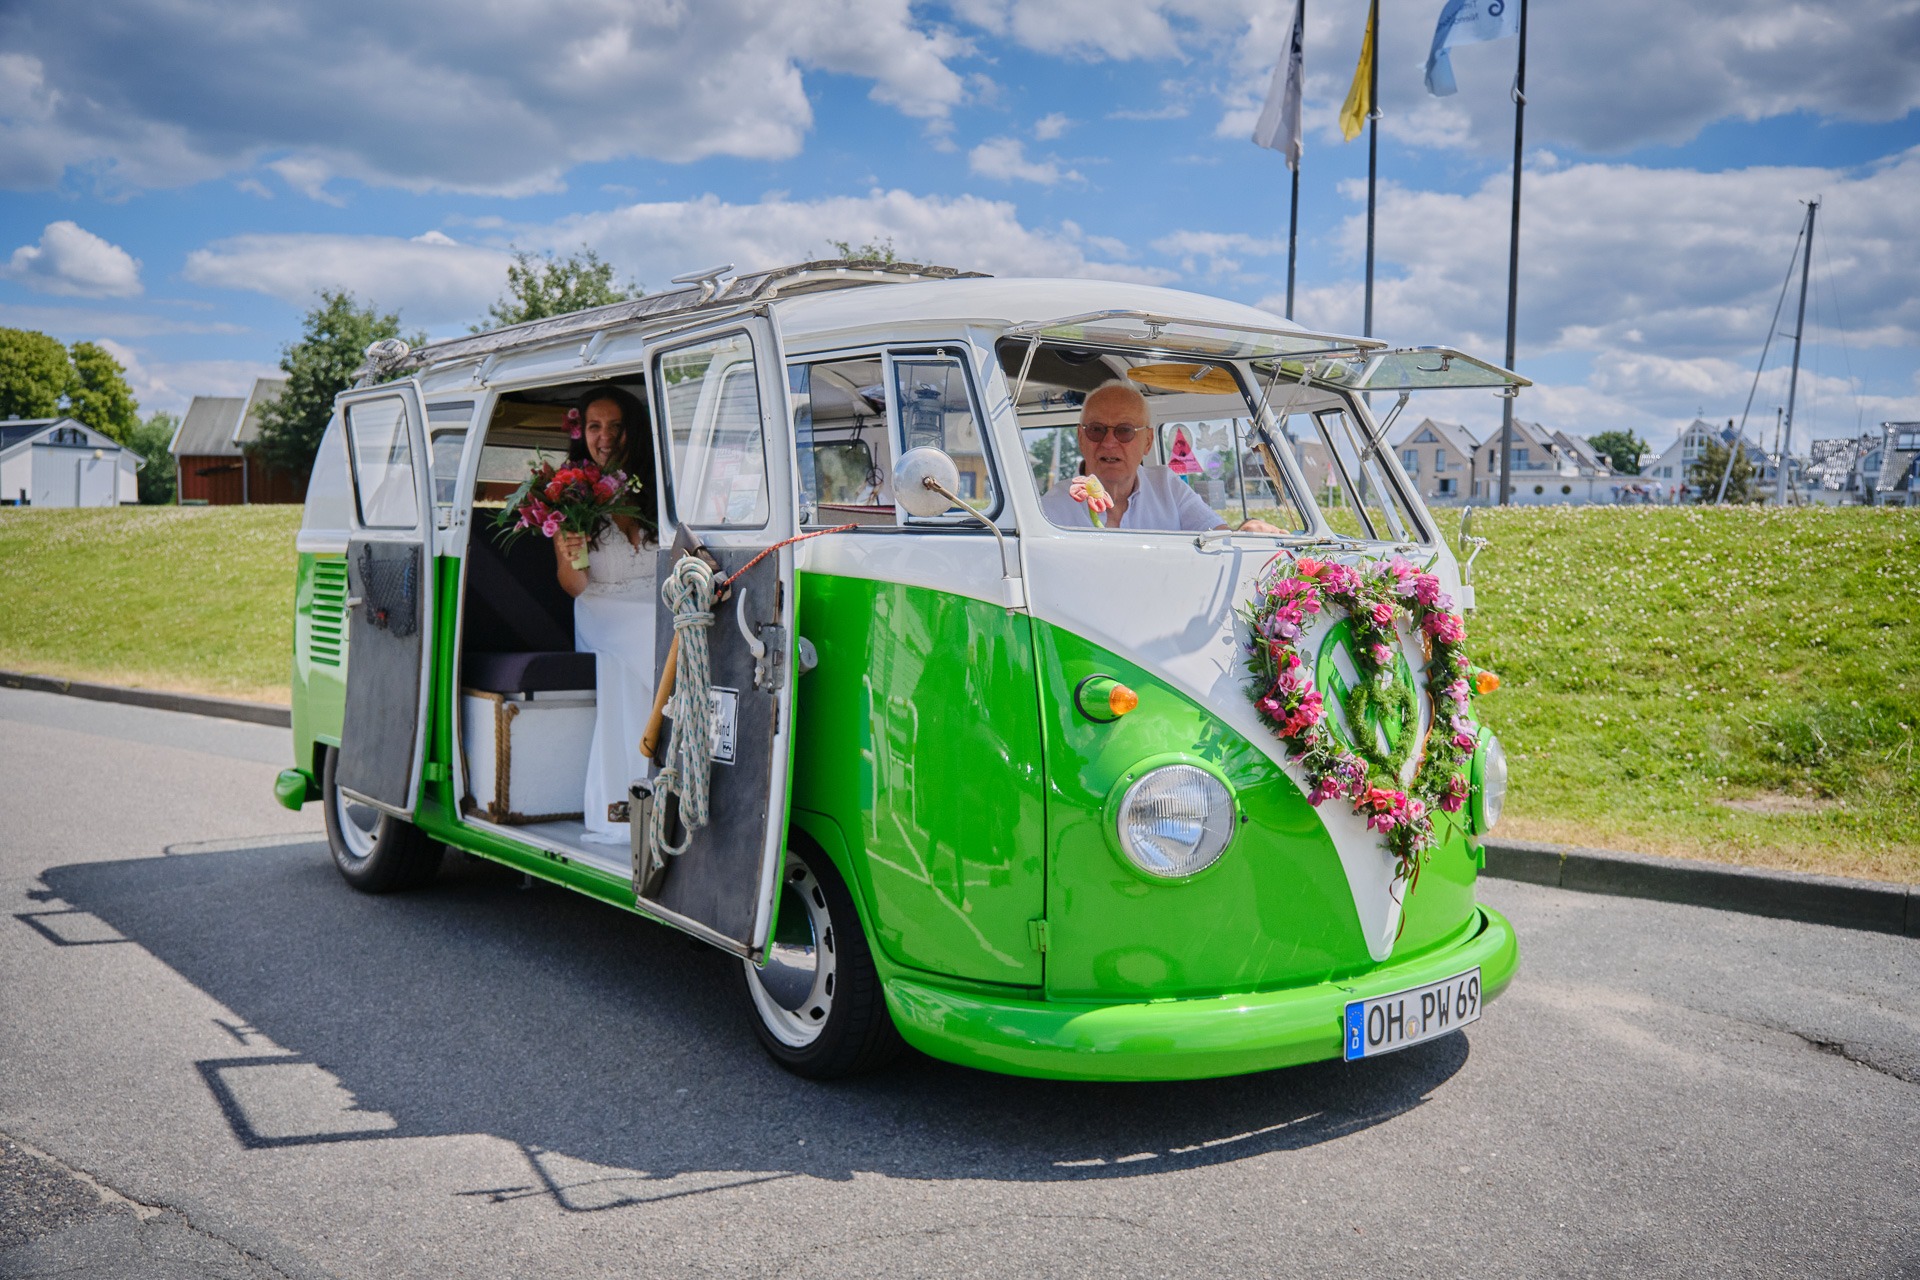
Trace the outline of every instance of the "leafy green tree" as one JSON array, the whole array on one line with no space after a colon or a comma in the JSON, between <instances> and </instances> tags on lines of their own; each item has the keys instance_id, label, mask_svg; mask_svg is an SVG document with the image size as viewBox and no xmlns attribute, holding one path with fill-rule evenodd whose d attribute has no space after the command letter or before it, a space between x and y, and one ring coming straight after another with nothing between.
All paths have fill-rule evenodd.
<instances>
[{"instance_id":1,"label":"leafy green tree","mask_svg":"<svg viewBox=\"0 0 1920 1280\"><path fill-rule=\"evenodd\" d=\"M489 308L487 324L473 326L473 332L556 316L639 297L643 292L636 284L623 288L615 285L613 264L602 261L594 250L587 248L559 259L550 252L541 257L525 251L517 252L513 263L507 269L507 292Z\"/></svg>"},{"instance_id":2,"label":"leafy green tree","mask_svg":"<svg viewBox=\"0 0 1920 1280\"><path fill-rule=\"evenodd\" d=\"M1639 475L1641 470L1641 458L1650 451L1650 446L1630 430L1610 430L1597 433L1589 438L1589 443L1596 452L1608 459L1613 471L1620 474Z\"/></svg>"},{"instance_id":3,"label":"leafy green tree","mask_svg":"<svg viewBox=\"0 0 1920 1280\"><path fill-rule=\"evenodd\" d=\"M145 459L145 465L138 472L138 499L142 505L162 505L174 502L176 479L175 465L169 447L179 424L179 417L162 411L156 411L143 422L139 423L122 443Z\"/></svg>"},{"instance_id":4,"label":"leafy green tree","mask_svg":"<svg viewBox=\"0 0 1920 1280\"><path fill-rule=\"evenodd\" d=\"M66 348L54 338L36 331L0 328L0 418L13 417L28 419L54 417L60 412L63 399L70 390L75 375Z\"/></svg>"},{"instance_id":5,"label":"leafy green tree","mask_svg":"<svg viewBox=\"0 0 1920 1280\"><path fill-rule=\"evenodd\" d=\"M94 342L81 341L74 344L69 352L73 370L73 379L69 387L67 413L81 422L122 444L127 444L140 423L139 407L125 376L125 369L111 353Z\"/></svg>"},{"instance_id":6,"label":"leafy green tree","mask_svg":"<svg viewBox=\"0 0 1920 1280\"><path fill-rule=\"evenodd\" d=\"M892 237L877 241L870 239L857 247L845 240L832 240L828 242L837 258L858 261L873 260L890 264L902 261L896 252Z\"/></svg>"},{"instance_id":7,"label":"leafy green tree","mask_svg":"<svg viewBox=\"0 0 1920 1280\"><path fill-rule=\"evenodd\" d=\"M1722 476L1727 473L1729 450L1735 447L1719 440L1712 440L1706 444L1688 472L1689 483L1696 487L1701 502L1712 502L1718 494ZM1748 451L1739 447L1735 452L1731 473L1728 474L1725 501L1731 503L1747 503L1756 500L1758 494L1755 488L1756 468Z\"/></svg>"},{"instance_id":8,"label":"leafy green tree","mask_svg":"<svg viewBox=\"0 0 1920 1280\"><path fill-rule=\"evenodd\" d=\"M287 385L280 397L260 410L261 431L248 450L269 467L299 475L307 473L332 413L334 397L352 384L354 372L363 362L365 348L376 341L402 336L397 313L380 314L372 305L360 305L349 291L321 291L318 304L305 315L301 340L284 348L280 365L287 375ZM416 345L425 338L417 334L407 340Z\"/></svg>"}]
</instances>

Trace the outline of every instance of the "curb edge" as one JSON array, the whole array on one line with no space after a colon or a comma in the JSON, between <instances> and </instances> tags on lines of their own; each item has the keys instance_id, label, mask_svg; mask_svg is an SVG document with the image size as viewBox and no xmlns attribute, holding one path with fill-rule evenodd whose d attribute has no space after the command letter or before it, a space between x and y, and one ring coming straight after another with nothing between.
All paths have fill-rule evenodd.
<instances>
[{"instance_id":1,"label":"curb edge","mask_svg":"<svg viewBox=\"0 0 1920 1280\"><path fill-rule=\"evenodd\" d=\"M1642 898L1910 937L1920 937L1920 885L1907 885L1731 866L1722 864L1529 841L1485 839L1485 875L1575 891Z\"/></svg>"},{"instance_id":2,"label":"curb edge","mask_svg":"<svg viewBox=\"0 0 1920 1280\"><path fill-rule=\"evenodd\" d=\"M208 716L284 728L291 727L290 707L215 696L132 688L0 670L0 687L51 693L162 710Z\"/></svg>"}]
</instances>

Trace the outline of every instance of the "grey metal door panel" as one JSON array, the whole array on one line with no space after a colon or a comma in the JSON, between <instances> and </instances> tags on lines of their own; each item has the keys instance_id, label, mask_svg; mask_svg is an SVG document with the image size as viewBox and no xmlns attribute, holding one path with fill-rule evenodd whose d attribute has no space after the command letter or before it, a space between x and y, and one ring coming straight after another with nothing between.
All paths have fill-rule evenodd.
<instances>
[{"instance_id":1,"label":"grey metal door panel","mask_svg":"<svg viewBox=\"0 0 1920 1280\"><path fill-rule=\"evenodd\" d=\"M403 815L412 814L417 783L414 773L419 735L418 718L424 653L422 548L418 543L354 538L348 546L349 599L360 602L350 610L348 629L348 673L338 780L340 787L375 805Z\"/></svg>"},{"instance_id":2,"label":"grey metal door panel","mask_svg":"<svg viewBox=\"0 0 1920 1280\"><path fill-rule=\"evenodd\" d=\"M790 670L780 552L764 559L736 583L729 599L715 606L715 621L709 632L711 684L718 698L732 703L731 761L716 758L709 774L709 826L695 832L685 854L673 859L654 895L641 902L703 925L746 950L754 949L762 898L762 871L769 826L771 797L784 794L788 755L774 749ZM710 551L720 565L719 579L737 572L758 553L752 549ZM657 652L665 654L674 636L671 615L663 608L658 612ZM742 621L768 651L763 673L756 671L756 657L741 630ZM659 552L661 578L670 574L677 552Z\"/></svg>"}]
</instances>

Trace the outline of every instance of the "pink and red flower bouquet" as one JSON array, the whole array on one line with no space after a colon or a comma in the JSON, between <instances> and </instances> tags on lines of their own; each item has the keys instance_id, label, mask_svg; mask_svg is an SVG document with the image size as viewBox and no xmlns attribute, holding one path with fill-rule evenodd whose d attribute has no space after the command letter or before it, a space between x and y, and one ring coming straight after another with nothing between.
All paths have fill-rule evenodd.
<instances>
[{"instance_id":1,"label":"pink and red flower bouquet","mask_svg":"<svg viewBox=\"0 0 1920 1280\"><path fill-rule=\"evenodd\" d=\"M495 520L496 527L509 530L506 540L510 543L531 530L551 539L563 532L584 534L590 543L618 516L629 516L651 526L639 501L640 483L620 471L604 472L593 462L570 460L559 464L536 456L527 479L513 493ZM574 569L587 568L585 552L573 560Z\"/></svg>"}]
</instances>

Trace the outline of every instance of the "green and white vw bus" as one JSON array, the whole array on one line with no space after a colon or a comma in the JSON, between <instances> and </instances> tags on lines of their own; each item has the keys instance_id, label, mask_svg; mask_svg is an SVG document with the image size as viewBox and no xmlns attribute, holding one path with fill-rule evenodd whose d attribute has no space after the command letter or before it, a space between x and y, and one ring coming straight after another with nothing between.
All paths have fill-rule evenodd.
<instances>
[{"instance_id":1,"label":"green and white vw bus","mask_svg":"<svg viewBox=\"0 0 1920 1280\"><path fill-rule=\"evenodd\" d=\"M736 277L709 271L669 293L427 346L378 345L320 445L300 535L292 700L295 762L277 784L284 804L321 801L336 865L355 888L375 892L424 884L452 846L672 927L742 957L745 1003L770 1054L792 1070L821 1078L875 1067L900 1045L990 1071L1073 1079L1190 1079L1382 1053L1456 1030L1511 981L1519 959L1513 929L1475 899L1481 837L1499 817L1506 767L1494 737L1469 722L1470 793L1430 812L1431 842L1409 865L1347 796L1315 804L1307 768L1262 716L1247 604L1288 565L1415 565L1464 606L1471 597L1455 556L1381 437L1368 397L1443 387L1517 388L1518 377L1444 348L1391 351L1370 340L1310 333L1259 309L1169 289L1087 280L1005 280L897 263L818 262ZM575 652L571 609L544 538L502 545L493 517L536 455L566 452L565 410L589 385L622 385L648 407L664 582L680 556L698 553L733 585L709 610L710 764L703 779L711 818L661 870L652 866L637 779L631 850L583 840L581 773L596 711L593 655ZM1080 470L1076 418L1088 391L1117 378L1141 387L1152 415L1151 463L1172 460L1226 528L1194 534L1050 523L1041 499ZM1404 789L1435 742L1472 717L1427 685L1428 638L1402 617L1382 680L1405 693L1398 718L1340 693L1359 682L1350 621L1330 606L1308 618L1293 645L1324 688L1328 741ZM674 620L662 605L655 634L664 660ZM1237 531L1252 516L1280 532Z\"/></svg>"}]
</instances>

